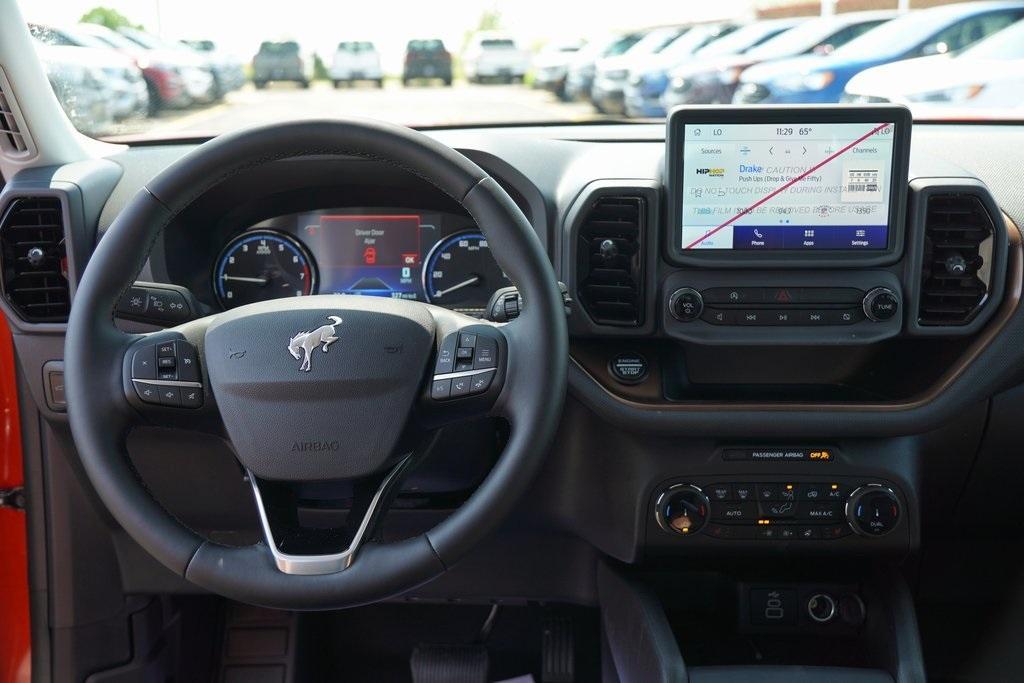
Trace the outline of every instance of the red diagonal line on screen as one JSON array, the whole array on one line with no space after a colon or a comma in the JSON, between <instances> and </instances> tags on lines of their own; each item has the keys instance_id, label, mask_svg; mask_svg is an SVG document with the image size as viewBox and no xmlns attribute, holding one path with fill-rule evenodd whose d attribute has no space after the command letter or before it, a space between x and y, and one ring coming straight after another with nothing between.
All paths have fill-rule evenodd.
<instances>
[{"instance_id":1,"label":"red diagonal line on screen","mask_svg":"<svg viewBox=\"0 0 1024 683\"><path fill-rule=\"evenodd\" d=\"M842 148L798 176L794 178L751 205L741 211L723 223L705 233L705 234L685 247L685 250L691 249L696 245L708 238L779 194L830 162L877 133L889 127L891 123L883 123L867 133Z\"/></svg>"}]
</instances>

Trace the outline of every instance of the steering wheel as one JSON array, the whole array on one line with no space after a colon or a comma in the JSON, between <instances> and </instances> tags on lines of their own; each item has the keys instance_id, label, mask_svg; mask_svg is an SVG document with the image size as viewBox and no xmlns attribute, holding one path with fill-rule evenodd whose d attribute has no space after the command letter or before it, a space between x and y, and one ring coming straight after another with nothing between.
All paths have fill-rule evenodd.
<instances>
[{"instance_id":1,"label":"steering wheel","mask_svg":"<svg viewBox=\"0 0 1024 683\"><path fill-rule=\"evenodd\" d=\"M465 156L421 134L402 127L361 120L288 122L224 135L202 145L163 171L133 197L100 241L77 289L67 331L65 367L70 426L84 469L111 514L140 545L169 569L206 590L243 602L287 609L333 609L374 602L409 590L443 573L503 520L538 470L559 421L566 388L568 341L563 302L551 264L529 222L499 184ZM389 164L426 180L463 206L485 235L498 264L518 286L525 304L519 318L500 326L419 302L367 297L328 295L273 300L244 306L147 335L124 333L114 325L115 304L128 292L160 233L192 202L228 178L277 160L328 155L359 157ZM242 548L211 542L182 524L152 497L129 464L126 435L141 424L211 432L226 439L251 481L265 540ZM411 471L441 426L483 416L499 416L509 423L509 436L498 462L466 502L432 530L412 538L386 544L375 537L378 523L405 475ZM356 493L348 524L312 539L297 527L294 503L277 493L292 482L349 482Z\"/></svg>"}]
</instances>

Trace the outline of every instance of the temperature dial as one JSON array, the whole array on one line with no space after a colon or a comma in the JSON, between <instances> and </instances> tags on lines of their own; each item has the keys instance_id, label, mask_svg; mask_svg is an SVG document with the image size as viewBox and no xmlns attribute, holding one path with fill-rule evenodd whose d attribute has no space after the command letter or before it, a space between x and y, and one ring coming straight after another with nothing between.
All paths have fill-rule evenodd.
<instances>
[{"instance_id":1,"label":"temperature dial","mask_svg":"<svg viewBox=\"0 0 1024 683\"><path fill-rule=\"evenodd\" d=\"M659 525L665 530L682 535L691 535L697 533L706 523L709 512L709 501L703 492L696 486L684 484L678 484L669 488L659 496L656 506L656 517Z\"/></svg>"},{"instance_id":2,"label":"temperature dial","mask_svg":"<svg viewBox=\"0 0 1024 683\"><path fill-rule=\"evenodd\" d=\"M853 529L858 533L865 536L881 536L890 532L898 523L901 513L901 504L895 493L888 487L878 484L870 484L856 489L848 500L846 509L848 521Z\"/></svg>"}]
</instances>

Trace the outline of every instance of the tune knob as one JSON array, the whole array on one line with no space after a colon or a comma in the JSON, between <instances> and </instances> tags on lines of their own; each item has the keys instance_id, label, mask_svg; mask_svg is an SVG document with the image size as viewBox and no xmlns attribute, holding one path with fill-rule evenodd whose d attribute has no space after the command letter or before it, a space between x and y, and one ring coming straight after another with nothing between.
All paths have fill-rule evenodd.
<instances>
[{"instance_id":1,"label":"tune knob","mask_svg":"<svg viewBox=\"0 0 1024 683\"><path fill-rule=\"evenodd\" d=\"M884 287L877 287L868 291L863 300L863 310L866 317L870 320L876 322L881 322L889 320L895 316L899 309L899 299L892 290Z\"/></svg>"},{"instance_id":2,"label":"tune knob","mask_svg":"<svg viewBox=\"0 0 1024 683\"><path fill-rule=\"evenodd\" d=\"M656 518L658 523L664 530L683 535L691 535L697 533L706 524L709 513L709 501L701 489L695 486L686 484L677 484L664 491L659 497L656 503Z\"/></svg>"},{"instance_id":3,"label":"tune knob","mask_svg":"<svg viewBox=\"0 0 1024 683\"><path fill-rule=\"evenodd\" d=\"M855 532L861 535L877 537L889 533L898 523L901 513L901 503L892 489L880 484L868 484L855 490L847 501L846 510L848 522Z\"/></svg>"}]
</instances>

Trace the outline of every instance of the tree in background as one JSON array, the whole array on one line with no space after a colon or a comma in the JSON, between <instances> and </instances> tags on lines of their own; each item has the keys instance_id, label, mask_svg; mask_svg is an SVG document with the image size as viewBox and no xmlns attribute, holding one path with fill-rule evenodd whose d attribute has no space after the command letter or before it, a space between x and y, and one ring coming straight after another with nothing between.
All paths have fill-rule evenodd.
<instances>
[{"instance_id":1,"label":"tree in background","mask_svg":"<svg viewBox=\"0 0 1024 683\"><path fill-rule=\"evenodd\" d=\"M327 68L319 53L313 53L314 71L313 80L329 80L329 76Z\"/></svg>"},{"instance_id":2,"label":"tree in background","mask_svg":"<svg viewBox=\"0 0 1024 683\"><path fill-rule=\"evenodd\" d=\"M115 9L99 6L91 9L80 17L80 23L90 23L102 25L112 30L116 30L123 27L134 28L142 30L144 27L140 24L135 24Z\"/></svg>"}]
</instances>

